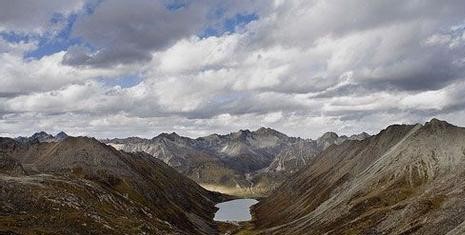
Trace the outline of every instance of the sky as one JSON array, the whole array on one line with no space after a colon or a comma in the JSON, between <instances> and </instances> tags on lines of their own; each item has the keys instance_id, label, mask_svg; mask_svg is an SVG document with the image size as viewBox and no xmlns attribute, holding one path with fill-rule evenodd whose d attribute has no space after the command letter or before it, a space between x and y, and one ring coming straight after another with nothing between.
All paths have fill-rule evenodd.
<instances>
[{"instance_id":1,"label":"sky","mask_svg":"<svg viewBox=\"0 0 465 235\"><path fill-rule=\"evenodd\" d=\"M41 130L54 134L62 130L72 135L86 135L100 138L133 136L152 137L162 132L173 132L192 137L263 127L274 128L291 136L314 138L329 130L343 135L365 132L373 134L394 123L422 123L434 117L465 127L465 0L383 0L377 1L355 0L233 0L229 1L203 0L0 0L0 136L25 136Z\"/></svg>"}]
</instances>

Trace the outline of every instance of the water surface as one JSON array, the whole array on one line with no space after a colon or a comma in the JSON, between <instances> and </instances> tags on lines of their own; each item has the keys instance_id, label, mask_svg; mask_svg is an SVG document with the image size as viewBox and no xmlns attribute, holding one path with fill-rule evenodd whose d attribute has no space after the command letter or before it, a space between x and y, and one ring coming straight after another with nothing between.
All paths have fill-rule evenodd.
<instances>
[{"instance_id":1,"label":"water surface","mask_svg":"<svg viewBox=\"0 0 465 235\"><path fill-rule=\"evenodd\" d=\"M252 220L251 219L250 207L259 202L254 199L237 199L233 200L217 204L216 203L216 207L220 209L215 213L214 221L230 221L239 222Z\"/></svg>"}]
</instances>

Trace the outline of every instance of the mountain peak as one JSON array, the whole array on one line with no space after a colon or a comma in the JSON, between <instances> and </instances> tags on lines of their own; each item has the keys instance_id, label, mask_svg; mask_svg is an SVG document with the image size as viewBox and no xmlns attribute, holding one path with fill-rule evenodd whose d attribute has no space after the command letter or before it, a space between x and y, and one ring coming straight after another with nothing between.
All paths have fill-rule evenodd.
<instances>
[{"instance_id":1,"label":"mountain peak","mask_svg":"<svg viewBox=\"0 0 465 235\"><path fill-rule=\"evenodd\" d=\"M446 121L440 120L436 118L434 118L432 119L424 125L432 125L439 126L443 126L452 125L450 124Z\"/></svg>"},{"instance_id":2,"label":"mountain peak","mask_svg":"<svg viewBox=\"0 0 465 235\"><path fill-rule=\"evenodd\" d=\"M349 137L348 138L348 139L353 140L362 140L367 138L371 136L368 133L364 132L361 133L352 135Z\"/></svg>"},{"instance_id":3,"label":"mountain peak","mask_svg":"<svg viewBox=\"0 0 465 235\"><path fill-rule=\"evenodd\" d=\"M261 127L254 132L256 133L272 134L282 134L282 133L272 128L266 127Z\"/></svg>"},{"instance_id":4,"label":"mountain peak","mask_svg":"<svg viewBox=\"0 0 465 235\"><path fill-rule=\"evenodd\" d=\"M26 141L30 141L45 142L49 142L54 140L54 137L50 134L44 131L39 131L41 132L34 133L31 137L27 138L26 137Z\"/></svg>"},{"instance_id":5,"label":"mountain peak","mask_svg":"<svg viewBox=\"0 0 465 235\"><path fill-rule=\"evenodd\" d=\"M31 136L32 138L37 137L46 137L51 136L49 137L53 136L44 131L39 131L41 132L37 132L35 133Z\"/></svg>"},{"instance_id":6,"label":"mountain peak","mask_svg":"<svg viewBox=\"0 0 465 235\"><path fill-rule=\"evenodd\" d=\"M272 128L264 127L260 127L260 128L255 131L257 132L261 132L274 131Z\"/></svg>"},{"instance_id":7,"label":"mountain peak","mask_svg":"<svg viewBox=\"0 0 465 235\"><path fill-rule=\"evenodd\" d=\"M339 137L335 132L327 132L323 134L319 139L328 139L332 138L335 139Z\"/></svg>"},{"instance_id":8,"label":"mountain peak","mask_svg":"<svg viewBox=\"0 0 465 235\"><path fill-rule=\"evenodd\" d=\"M233 133L232 132L232 137L234 138L245 139L253 134L252 133L250 130L246 129L242 129L237 132Z\"/></svg>"},{"instance_id":9,"label":"mountain peak","mask_svg":"<svg viewBox=\"0 0 465 235\"><path fill-rule=\"evenodd\" d=\"M168 133L164 132L155 137L156 138L163 138L168 139L173 141L181 138L181 136L180 136L175 132Z\"/></svg>"},{"instance_id":10,"label":"mountain peak","mask_svg":"<svg viewBox=\"0 0 465 235\"><path fill-rule=\"evenodd\" d=\"M445 121L434 118L430 120L430 121L425 123L424 127L430 129L434 130L447 128L448 127L453 127L455 126Z\"/></svg>"},{"instance_id":11,"label":"mountain peak","mask_svg":"<svg viewBox=\"0 0 465 235\"><path fill-rule=\"evenodd\" d=\"M59 140L62 140L68 137L70 137L63 131L61 131L55 135L55 138Z\"/></svg>"}]
</instances>

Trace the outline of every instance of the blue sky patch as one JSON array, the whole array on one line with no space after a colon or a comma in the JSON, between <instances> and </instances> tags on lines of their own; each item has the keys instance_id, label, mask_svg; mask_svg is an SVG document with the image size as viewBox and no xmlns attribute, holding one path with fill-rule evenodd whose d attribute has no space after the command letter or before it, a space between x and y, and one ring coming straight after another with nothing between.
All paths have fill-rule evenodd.
<instances>
[{"instance_id":1,"label":"blue sky patch","mask_svg":"<svg viewBox=\"0 0 465 235\"><path fill-rule=\"evenodd\" d=\"M226 19L224 22L224 29L229 32L235 32L237 26L238 27L242 27L253 21L258 19L258 17L257 15L253 13L254 14L236 14L234 17Z\"/></svg>"},{"instance_id":2,"label":"blue sky patch","mask_svg":"<svg viewBox=\"0 0 465 235\"><path fill-rule=\"evenodd\" d=\"M43 37L39 38L39 43L37 49L29 52L24 56L27 58L32 58L39 59L45 56L53 54L58 52L67 50L71 46L81 44L81 40L78 38L73 38L71 35L73 26L77 18L77 14L74 14L65 19L62 15L57 15L51 19L51 23L59 24L63 23L65 24L62 30L55 36L51 38L47 37Z\"/></svg>"},{"instance_id":3,"label":"blue sky patch","mask_svg":"<svg viewBox=\"0 0 465 235\"><path fill-rule=\"evenodd\" d=\"M21 34L13 32L0 32L0 37L4 40L11 43L29 42L31 40L31 36L26 34Z\"/></svg>"},{"instance_id":4,"label":"blue sky patch","mask_svg":"<svg viewBox=\"0 0 465 235\"><path fill-rule=\"evenodd\" d=\"M137 74L129 74L114 78L100 78L96 80L98 81L109 87L119 86L123 88L127 88L132 87L137 85L145 79L141 76Z\"/></svg>"},{"instance_id":5,"label":"blue sky patch","mask_svg":"<svg viewBox=\"0 0 465 235\"><path fill-rule=\"evenodd\" d=\"M242 27L253 21L257 20L258 18L257 14L253 13L251 14L237 14L233 17L224 19L220 25L211 25L205 28L198 36L202 38L204 38L212 36L220 36L225 33L235 33L238 27ZM220 10L216 10L218 11L214 11L213 17L221 17L219 16L225 13Z\"/></svg>"},{"instance_id":6,"label":"blue sky patch","mask_svg":"<svg viewBox=\"0 0 465 235\"><path fill-rule=\"evenodd\" d=\"M23 56L26 58L39 59L45 56L53 54L58 52L65 51L72 46L77 45L81 45L87 47L92 50L94 49L91 45L72 35L73 27L78 18L84 15L89 15L94 13L95 9L103 0L95 0L87 2L80 13L72 14L66 17L62 14L55 13L51 17L49 21L51 25L57 26L56 27L61 30L55 34L48 32L43 35L25 34L20 34L13 32L0 32L0 37L9 42L15 42L13 43L38 41L38 47L34 50L28 52Z\"/></svg>"}]
</instances>

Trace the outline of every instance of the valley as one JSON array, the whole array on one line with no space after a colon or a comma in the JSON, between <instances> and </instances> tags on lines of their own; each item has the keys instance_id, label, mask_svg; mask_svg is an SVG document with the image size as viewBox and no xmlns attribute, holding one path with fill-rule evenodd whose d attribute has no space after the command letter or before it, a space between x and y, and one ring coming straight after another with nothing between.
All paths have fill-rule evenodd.
<instances>
[{"instance_id":1,"label":"valley","mask_svg":"<svg viewBox=\"0 0 465 235\"><path fill-rule=\"evenodd\" d=\"M255 131L244 130L226 135L214 135L192 139L174 134L162 134L152 139L132 137L125 139L99 140L87 137L72 137L63 132L54 136L41 131L29 137L0 138L0 232L8 234L66 234L86 231L90 234L288 234L434 234L457 235L464 233L465 213L465 187L463 180L465 173L465 129L437 119L432 120L423 124L391 125L371 137L364 133L348 137L327 133L316 140L289 137L272 129L262 128Z\"/></svg>"},{"instance_id":2,"label":"valley","mask_svg":"<svg viewBox=\"0 0 465 235\"><path fill-rule=\"evenodd\" d=\"M228 0L0 0L0 235L465 235L465 0Z\"/></svg>"}]
</instances>

